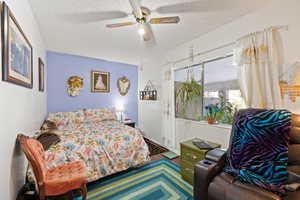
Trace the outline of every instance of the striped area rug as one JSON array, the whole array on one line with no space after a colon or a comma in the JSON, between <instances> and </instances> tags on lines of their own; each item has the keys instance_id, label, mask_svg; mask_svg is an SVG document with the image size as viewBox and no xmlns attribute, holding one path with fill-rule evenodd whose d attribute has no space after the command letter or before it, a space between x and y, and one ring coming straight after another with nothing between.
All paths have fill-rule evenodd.
<instances>
[{"instance_id":1,"label":"striped area rug","mask_svg":"<svg viewBox=\"0 0 300 200\"><path fill-rule=\"evenodd\" d=\"M180 167L166 159L162 159L131 170L117 174L90 184L88 186L88 200L192 200L193 187L190 185L181 178L180 171Z\"/></svg>"}]
</instances>

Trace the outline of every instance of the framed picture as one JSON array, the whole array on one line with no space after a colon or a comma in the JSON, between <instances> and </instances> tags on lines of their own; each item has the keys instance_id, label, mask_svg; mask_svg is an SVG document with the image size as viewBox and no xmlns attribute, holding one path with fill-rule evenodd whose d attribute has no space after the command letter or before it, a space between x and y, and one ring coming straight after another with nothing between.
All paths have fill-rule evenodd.
<instances>
[{"instance_id":1,"label":"framed picture","mask_svg":"<svg viewBox=\"0 0 300 200\"><path fill-rule=\"evenodd\" d=\"M5 2L3 2L2 6L2 52L3 50L2 56L3 72L2 76L3 80L22 86L29 88L33 88L33 62L32 64L33 58L32 47L29 41L26 37L20 26Z\"/></svg>"},{"instance_id":2,"label":"framed picture","mask_svg":"<svg viewBox=\"0 0 300 200\"><path fill-rule=\"evenodd\" d=\"M44 64L41 58L38 59L39 67L39 91L43 92L44 90L45 81L44 74Z\"/></svg>"},{"instance_id":3,"label":"framed picture","mask_svg":"<svg viewBox=\"0 0 300 200\"><path fill-rule=\"evenodd\" d=\"M110 91L110 74L109 72L93 71L91 73L91 91L97 93L95 92L102 93L109 93Z\"/></svg>"}]
</instances>

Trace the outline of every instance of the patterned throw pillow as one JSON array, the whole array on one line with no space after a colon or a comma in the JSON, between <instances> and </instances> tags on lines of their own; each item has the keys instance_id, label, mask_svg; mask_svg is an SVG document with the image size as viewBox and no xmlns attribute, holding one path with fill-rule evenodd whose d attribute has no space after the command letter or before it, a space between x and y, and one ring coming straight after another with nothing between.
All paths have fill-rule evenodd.
<instances>
[{"instance_id":1,"label":"patterned throw pillow","mask_svg":"<svg viewBox=\"0 0 300 200\"><path fill-rule=\"evenodd\" d=\"M107 120L117 120L117 117L115 112L111 109L86 109L85 111L84 109L85 116L85 120L91 122L96 123Z\"/></svg>"},{"instance_id":2,"label":"patterned throw pillow","mask_svg":"<svg viewBox=\"0 0 300 200\"><path fill-rule=\"evenodd\" d=\"M85 118L85 116L83 110L79 110L77 111L69 112L65 112L49 113L49 115L47 119L48 120L55 122L55 123L58 127L61 126L66 126L70 124L79 124L84 122Z\"/></svg>"}]
</instances>

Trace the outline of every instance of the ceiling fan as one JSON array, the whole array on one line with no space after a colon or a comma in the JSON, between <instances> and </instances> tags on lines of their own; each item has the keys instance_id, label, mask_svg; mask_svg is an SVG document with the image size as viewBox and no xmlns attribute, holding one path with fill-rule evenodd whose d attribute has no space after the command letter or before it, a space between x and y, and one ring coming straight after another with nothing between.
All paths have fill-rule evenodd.
<instances>
[{"instance_id":1,"label":"ceiling fan","mask_svg":"<svg viewBox=\"0 0 300 200\"><path fill-rule=\"evenodd\" d=\"M131 22L127 22L111 24L107 24L106 27L111 28L115 28L139 24L139 34L143 37L144 41L154 40L154 36L151 28L151 24L175 24L179 23L180 19L178 16L167 17L157 18L150 18L151 11L147 8L140 5L140 0L129 0L131 6L133 10L133 14L136 20L137 21Z\"/></svg>"},{"instance_id":2,"label":"ceiling fan","mask_svg":"<svg viewBox=\"0 0 300 200\"><path fill-rule=\"evenodd\" d=\"M154 12L162 14L187 13L207 12L227 9L231 9L234 5L230 4L220 4L220 0L191 0L187 2L180 3L167 5L151 10L145 7L141 6L141 0L129 0L131 6L133 11L132 13L128 13L121 11L92 11L83 13L79 13L67 14L62 17L74 23L90 23L108 20L123 18L127 17L132 14L135 18L136 21L111 24L107 24L106 27L111 28L115 28L139 24L139 34L143 36L144 41L150 41L155 43L155 38L152 31L151 24L175 24L179 23L180 19L178 16L170 17L154 18L150 18L151 12ZM239 0L231 0L234 2Z\"/></svg>"}]
</instances>

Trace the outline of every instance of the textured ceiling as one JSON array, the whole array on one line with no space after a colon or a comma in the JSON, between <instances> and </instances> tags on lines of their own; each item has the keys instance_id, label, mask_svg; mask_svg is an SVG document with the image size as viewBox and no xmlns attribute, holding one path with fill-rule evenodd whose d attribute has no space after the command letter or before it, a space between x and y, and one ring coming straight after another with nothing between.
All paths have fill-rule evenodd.
<instances>
[{"instance_id":1,"label":"textured ceiling","mask_svg":"<svg viewBox=\"0 0 300 200\"><path fill-rule=\"evenodd\" d=\"M29 0L31 4L41 29L48 50L104 59L114 61L136 64L147 54L163 52L203 34L215 29L240 17L264 5L268 0L253 0L249 1L243 0L142 0L141 4L152 10L151 17L161 17L178 15L181 19L180 24L176 25L172 24L168 25L151 25L156 39L156 45L151 47L145 45L141 39L137 32L137 25L115 29L109 29L105 27L105 24L130 21L134 20L129 2L126 0ZM110 11L121 11L125 17L128 12L129 16L122 18L105 20L102 14L97 14L97 12L107 12ZM86 12L93 13L80 21L75 16ZM97 18L103 20L93 21L87 24L84 20L90 21ZM173 7L176 3L183 5ZM114 14L108 17L116 17ZM193 12L184 12L188 10Z\"/></svg>"}]
</instances>

